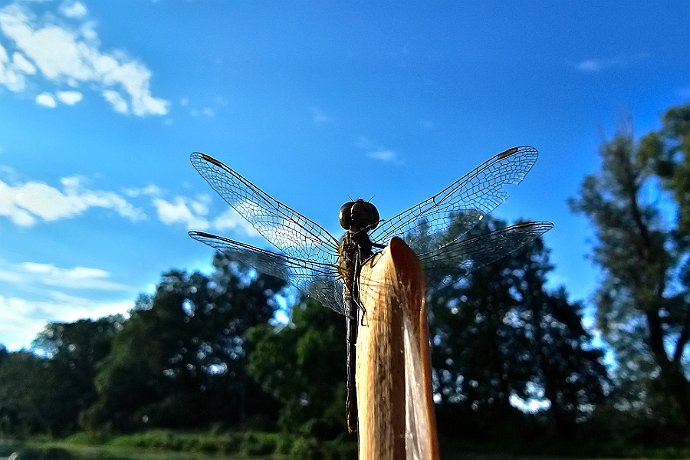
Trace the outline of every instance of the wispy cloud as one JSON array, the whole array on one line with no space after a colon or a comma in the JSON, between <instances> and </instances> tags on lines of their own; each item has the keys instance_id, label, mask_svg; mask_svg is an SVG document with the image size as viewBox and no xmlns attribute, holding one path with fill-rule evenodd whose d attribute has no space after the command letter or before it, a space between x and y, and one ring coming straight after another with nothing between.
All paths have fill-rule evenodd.
<instances>
[{"instance_id":1,"label":"wispy cloud","mask_svg":"<svg viewBox=\"0 0 690 460\"><path fill-rule=\"evenodd\" d=\"M245 234L249 236L255 236L259 234L249 223L232 208L229 208L212 220L212 228L217 231L240 230Z\"/></svg>"},{"instance_id":2,"label":"wispy cloud","mask_svg":"<svg viewBox=\"0 0 690 460\"><path fill-rule=\"evenodd\" d=\"M197 117L212 118L215 116L215 110L210 107L206 106L199 109L191 109L189 114L193 116L193 117Z\"/></svg>"},{"instance_id":3,"label":"wispy cloud","mask_svg":"<svg viewBox=\"0 0 690 460\"><path fill-rule=\"evenodd\" d=\"M133 307L133 303L131 299L111 301L100 301L68 295L60 292L49 292L47 297L39 300L22 298L22 297L0 295L0 342L12 350L27 346L45 326L49 322L72 322L82 318L96 318L119 313L123 314Z\"/></svg>"},{"instance_id":4,"label":"wispy cloud","mask_svg":"<svg viewBox=\"0 0 690 460\"><path fill-rule=\"evenodd\" d=\"M257 235L256 229L232 208L228 208L223 212L215 217L210 216L210 208L211 198L207 195L202 195L195 198L176 196L170 201L157 196L152 202L157 211L158 219L166 225L182 224L189 230L216 231L238 230L249 236Z\"/></svg>"},{"instance_id":5,"label":"wispy cloud","mask_svg":"<svg viewBox=\"0 0 690 460\"><path fill-rule=\"evenodd\" d=\"M37 103L47 107L56 107L58 103L73 105L81 101L84 92L95 90L119 113L141 116L168 114L169 101L152 96L150 89L151 71L142 63L119 50L108 52L102 51L100 41L93 21L89 21L87 7L77 0L61 3L57 10L37 14L24 2L14 2L0 9L0 84L14 92L34 92L37 87L43 89L35 99Z\"/></svg>"},{"instance_id":6,"label":"wispy cloud","mask_svg":"<svg viewBox=\"0 0 690 460\"><path fill-rule=\"evenodd\" d=\"M207 101L202 104L195 104L187 97L180 98L178 102L179 106L187 109L189 114L193 117L203 119L210 119L215 118L217 114L227 108L229 104L227 99L222 96L216 96L211 102Z\"/></svg>"},{"instance_id":7,"label":"wispy cloud","mask_svg":"<svg viewBox=\"0 0 690 460\"><path fill-rule=\"evenodd\" d=\"M111 281L109 272L99 268L77 266L70 268L62 268L49 263L31 262L24 262L13 265L0 265L0 282L5 282L17 285L58 287L64 289L88 289L114 291L127 291L130 287Z\"/></svg>"},{"instance_id":8,"label":"wispy cloud","mask_svg":"<svg viewBox=\"0 0 690 460\"><path fill-rule=\"evenodd\" d=\"M67 1L62 3L59 10L65 17L78 19L83 18L87 15L88 11L83 3L76 1Z\"/></svg>"},{"instance_id":9,"label":"wispy cloud","mask_svg":"<svg viewBox=\"0 0 690 460\"><path fill-rule=\"evenodd\" d=\"M126 199L117 193L100 190L94 190L84 187L79 177L65 177L60 180L60 187L55 187L42 182L34 181L12 184L0 180L0 217L4 216L17 225L25 227L31 226L40 221L47 222L70 218L80 215L92 208L100 208L113 210L119 215L130 220L140 220L145 218L143 211L129 203Z\"/></svg>"},{"instance_id":10,"label":"wispy cloud","mask_svg":"<svg viewBox=\"0 0 690 460\"><path fill-rule=\"evenodd\" d=\"M152 208L158 221L166 225L181 225L188 229L215 231L237 230L248 236L257 235L256 230L231 207L224 208L220 214L211 211L212 198L205 194L192 197L177 195L171 196L155 184L139 187L126 188L119 193L87 187L83 178L76 176L60 178L58 187L34 180L22 181L17 178L18 174L9 168L5 171L0 170L7 179L0 179L0 218L4 217L20 227L30 227L42 222L49 222L78 217L93 208L107 209L130 221L139 221L148 218L144 209Z\"/></svg>"},{"instance_id":11,"label":"wispy cloud","mask_svg":"<svg viewBox=\"0 0 690 460\"><path fill-rule=\"evenodd\" d=\"M132 306L135 293L130 287L113 281L110 272L100 268L79 266L73 267L61 267L51 263L31 261L16 263L9 263L0 259L0 291L7 292L7 285L11 285L13 291L22 293L9 296L0 294L0 342L11 349L22 347L29 343L48 322L74 321L81 318L95 318L118 313L126 313ZM117 300L103 300L104 296L112 299L113 295Z\"/></svg>"},{"instance_id":12,"label":"wispy cloud","mask_svg":"<svg viewBox=\"0 0 690 460\"><path fill-rule=\"evenodd\" d=\"M310 108L312 116L312 119L315 124L320 125L329 123L333 121L332 117L323 112L320 108L314 106Z\"/></svg>"},{"instance_id":13,"label":"wispy cloud","mask_svg":"<svg viewBox=\"0 0 690 460\"><path fill-rule=\"evenodd\" d=\"M389 149L378 149L367 153L370 158L386 162L396 160L398 154L394 151Z\"/></svg>"},{"instance_id":14,"label":"wispy cloud","mask_svg":"<svg viewBox=\"0 0 690 460\"><path fill-rule=\"evenodd\" d=\"M58 91L54 93L42 92L36 96L35 101L37 104L47 108L56 108L58 105L58 101L66 105L71 106L76 104L82 100L83 94L77 91Z\"/></svg>"},{"instance_id":15,"label":"wispy cloud","mask_svg":"<svg viewBox=\"0 0 690 460\"><path fill-rule=\"evenodd\" d=\"M57 108L57 103L53 95L47 92L43 92L36 96L35 101L37 104L47 108Z\"/></svg>"},{"instance_id":16,"label":"wispy cloud","mask_svg":"<svg viewBox=\"0 0 690 460\"><path fill-rule=\"evenodd\" d=\"M128 188L124 190L125 195L134 198L141 196L157 196L161 195L162 191L159 187L153 184L144 187L138 188Z\"/></svg>"},{"instance_id":17,"label":"wispy cloud","mask_svg":"<svg viewBox=\"0 0 690 460\"><path fill-rule=\"evenodd\" d=\"M572 67L581 72L586 73L596 73L613 68L621 68L641 62L649 57L649 53L638 53L636 54L623 54L606 58L590 58L575 62L570 63Z\"/></svg>"},{"instance_id":18,"label":"wispy cloud","mask_svg":"<svg viewBox=\"0 0 690 460\"><path fill-rule=\"evenodd\" d=\"M83 93L76 91L57 91L55 94L58 100L64 104L71 106L76 104L83 99Z\"/></svg>"},{"instance_id":19,"label":"wispy cloud","mask_svg":"<svg viewBox=\"0 0 690 460\"><path fill-rule=\"evenodd\" d=\"M207 218L208 210L208 200L203 200L195 199L179 196L171 200L167 200L162 198L153 198L153 204L156 209L159 220L165 224L181 224L185 225L187 229L197 228L202 230L210 228L210 224Z\"/></svg>"},{"instance_id":20,"label":"wispy cloud","mask_svg":"<svg viewBox=\"0 0 690 460\"><path fill-rule=\"evenodd\" d=\"M355 146L366 153L367 156L372 159L384 162L391 162L400 163L401 161L398 154L395 150L379 144L373 141L369 138L365 136L359 136L355 142Z\"/></svg>"}]
</instances>

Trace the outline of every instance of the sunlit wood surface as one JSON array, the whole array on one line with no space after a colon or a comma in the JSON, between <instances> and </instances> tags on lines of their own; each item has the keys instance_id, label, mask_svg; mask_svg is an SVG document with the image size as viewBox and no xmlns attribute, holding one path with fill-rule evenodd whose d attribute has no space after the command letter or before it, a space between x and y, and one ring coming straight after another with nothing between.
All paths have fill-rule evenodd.
<instances>
[{"instance_id":1,"label":"sunlit wood surface","mask_svg":"<svg viewBox=\"0 0 690 460\"><path fill-rule=\"evenodd\" d=\"M386 249L363 268L360 278L362 302L366 313L359 331L357 346L357 389L359 413L359 458L364 460L407 459L439 459L431 387L431 373L428 331L424 306L425 283L422 268L414 253L400 238L393 238Z\"/></svg>"}]
</instances>

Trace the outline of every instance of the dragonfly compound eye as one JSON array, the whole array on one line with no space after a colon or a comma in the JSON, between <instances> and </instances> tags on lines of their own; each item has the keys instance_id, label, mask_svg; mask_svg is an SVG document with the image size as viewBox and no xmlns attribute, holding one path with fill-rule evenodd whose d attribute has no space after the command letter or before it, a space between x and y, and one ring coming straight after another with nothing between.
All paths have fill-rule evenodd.
<instances>
[{"instance_id":1,"label":"dragonfly compound eye","mask_svg":"<svg viewBox=\"0 0 690 460\"><path fill-rule=\"evenodd\" d=\"M345 230L349 230L351 226L352 222L352 208L355 202L347 202L341 206L339 213L339 220L341 227L345 229Z\"/></svg>"},{"instance_id":2,"label":"dragonfly compound eye","mask_svg":"<svg viewBox=\"0 0 690 460\"><path fill-rule=\"evenodd\" d=\"M351 205L351 225L350 229L354 231L359 231L365 229L368 231L373 229L378 225L379 219L379 214L377 208L372 203L359 199Z\"/></svg>"}]
</instances>

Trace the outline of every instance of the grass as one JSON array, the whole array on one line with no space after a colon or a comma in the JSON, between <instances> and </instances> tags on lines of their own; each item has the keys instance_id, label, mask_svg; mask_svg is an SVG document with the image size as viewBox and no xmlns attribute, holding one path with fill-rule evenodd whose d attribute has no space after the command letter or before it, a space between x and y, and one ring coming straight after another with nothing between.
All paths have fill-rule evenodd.
<instances>
[{"instance_id":1,"label":"grass","mask_svg":"<svg viewBox=\"0 0 690 460\"><path fill-rule=\"evenodd\" d=\"M167 430L152 430L129 435L110 436L96 433L79 433L64 439L58 440L42 438L24 442L0 440L0 457L6 457L17 450L21 460L183 460L198 460L301 459L343 460L356 458L356 444L350 440L321 441L311 438L297 437L274 433L248 432L183 432ZM690 458L690 446L639 446L610 442L602 444L586 443L558 443L535 440L531 442L512 445L470 443L447 439L441 439L442 459L476 459L493 460L526 458L557 459L562 458L671 459Z\"/></svg>"},{"instance_id":2,"label":"grass","mask_svg":"<svg viewBox=\"0 0 690 460\"><path fill-rule=\"evenodd\" d=\"M100 459L111 460L148 459L154 460L175 459L209 460L240 459L282 459L297 458L304 460L315 458L327 460L356 459L356 445L352 442L338 440L326 442L274 433L250 432L182 432L167 430L151 430L145 432L127 435L111 436L95 433L79 433L60 440L34 439L28 442L0 441L0 457L6 456L15 451L19 453L21 460L31 459L42 460Z\"/></svg>"}]
</instances>

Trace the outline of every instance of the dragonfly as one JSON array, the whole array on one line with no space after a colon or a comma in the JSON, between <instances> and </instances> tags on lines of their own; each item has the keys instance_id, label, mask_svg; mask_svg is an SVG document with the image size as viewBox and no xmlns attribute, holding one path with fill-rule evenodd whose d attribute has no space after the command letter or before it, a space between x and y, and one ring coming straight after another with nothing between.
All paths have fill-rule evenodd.
<instances>
[{"instance_id":1,"label":"dragonfly","mask_svg":"<svg viewBox=\"0 0 690 460\"><path fill-rule=\"evenodd\" d=\"M509 196L503 187L520 183L537 160L538 152L534 147L513 147L492 157L436 194L388 219L382 220L374 204L360 198L346 203L340 208L339 221L345 233L338 239L320 225L275 199L222 162L206 154L197 152L191 154L191 163L216 192L240 215L246 219L277 251L264 249L224 237L200 231L188 232L191 237L261 272L284 280L346 318L346 415L348 432L357 431L355 362L357 331L364 312L359 300L359 273L363 264L393 237L401 237L415 251L427 274L442 269L462 275L498 260L524 246L553 227L551 222L523 222L475 237L467 237L468 233Z\"/></svg>"}]
</instances>

